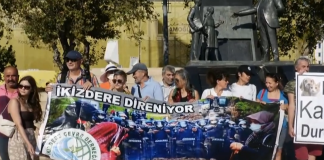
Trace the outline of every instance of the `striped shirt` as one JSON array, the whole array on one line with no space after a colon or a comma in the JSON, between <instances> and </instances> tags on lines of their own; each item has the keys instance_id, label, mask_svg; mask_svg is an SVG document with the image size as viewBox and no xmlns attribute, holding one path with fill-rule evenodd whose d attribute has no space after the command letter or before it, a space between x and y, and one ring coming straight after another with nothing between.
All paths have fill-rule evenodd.
<instances>
[{"instance_id":1,"label":"striped shirt","mask_svg":"<svg viewBox=\"0 0 324 160\"><path fill-rule=\"evenodd\" d=\"M78 77L75 81L71 78L69 78L69 71L67 72L65 84L71 84L71 85L73 84L82 85L86 82L82 75L84 75L84 71L82 68L80 74ZM98 81L96 77L93 73L90 73L91 81L91 82L93 85L93 87L99 87L99 85ZM60 83L61 78L61 74L63 73L60 73L57 78L57 83Z\"/></svg>"}]
</instances>

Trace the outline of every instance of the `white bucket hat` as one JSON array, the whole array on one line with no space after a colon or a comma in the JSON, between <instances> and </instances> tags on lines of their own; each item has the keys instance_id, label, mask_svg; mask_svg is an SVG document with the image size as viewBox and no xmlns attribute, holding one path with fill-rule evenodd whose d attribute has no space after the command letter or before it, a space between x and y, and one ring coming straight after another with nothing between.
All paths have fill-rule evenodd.
<instances>
[{"instance_id":1,"label":"white bucket hat","mask_svg":"<svg viewBox=\"0 0 324 160\"><path fill-rule=\"evenodd\" d=\"M104 73L100 76L100 79L103 83L107 77L106 78L106 73L110 71L115 71L119 69L116 67L116 65L109 63L110 64L106 65Z\"/></svg>"}]
</instances>

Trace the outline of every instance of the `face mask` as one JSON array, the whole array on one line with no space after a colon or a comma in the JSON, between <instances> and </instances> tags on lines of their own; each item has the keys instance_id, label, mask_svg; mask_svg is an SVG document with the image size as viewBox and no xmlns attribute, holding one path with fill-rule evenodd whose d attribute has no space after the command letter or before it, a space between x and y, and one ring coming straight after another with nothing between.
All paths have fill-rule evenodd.
<instances>
[{"instance_id":1,"label":"face mask","mask_svg":"<svg viewBox=\"0 0 324 160\"><path fill-rule=\"evenodd\" d=\"M108 77L108 79L112 80L114 76L114 74L110 74Z\"/></svg>"},{"instance_id":2,"label":"face mask","mask_svg":"<svg viewBox=\"0 0 324 160\"><path fill-rule=\"evenodd\" d=\"M261 130L261 126L263 125L259 124L252 123L250 126L250 129L254 132L259 132Z\"/></svg>"},{"instance_id":3,"label":"face mask","mask_svg":"<svg viewBox=\"0 0 324 160\"><path fill-rule=\"evenodd\" d=\"M242 128L246 128L246 125L242 125Z\"/></svg>"}]
</instances>

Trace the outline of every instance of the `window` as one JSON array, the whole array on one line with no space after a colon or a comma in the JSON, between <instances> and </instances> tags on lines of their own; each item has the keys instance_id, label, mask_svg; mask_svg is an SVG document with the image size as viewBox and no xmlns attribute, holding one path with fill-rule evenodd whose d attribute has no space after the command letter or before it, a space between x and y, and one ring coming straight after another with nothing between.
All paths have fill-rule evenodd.
<instances>
[{"instance_id":1,"label":"window","mask_svg":"<svg viewBox=\"0 0 324 160\"><path fill-rule=\"evenodd\" d=\"M318 52L318 57L321 57L321 52Z\"/></svg>"},{"instance_id":2,"label":"window","mask_svg":"<svg viewBox=\"0 0 324 160\"><path fill-rule=\"evenodd\" d=\"M320 50L321 46L321 43L318 43L318 47Z\"/></svg>"}]
</instances>

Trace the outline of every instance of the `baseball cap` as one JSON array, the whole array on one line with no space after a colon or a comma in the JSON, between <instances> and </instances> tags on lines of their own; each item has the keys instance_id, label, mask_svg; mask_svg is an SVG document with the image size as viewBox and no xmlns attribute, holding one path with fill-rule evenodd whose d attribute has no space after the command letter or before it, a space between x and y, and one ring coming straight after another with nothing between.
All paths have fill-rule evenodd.
<instances>
[{"instance_id":1,"label":"baseball cap","mask_svg":"<svg viewBox=\"0 0 324 160\"><path fill-rule=\"evenodd\" d=\"M131 70L127 72L128 75L131 74L135 73L136 71L141 70L148 71L147 66L145 64L141 63L138 63L134 65Z\"/></svg>"},{"instance_id":2,"label":"baseball cap","mask_svg":"<svg viewBox=\"0 0 324 160\"><path fill-rule=\"evenodd\" d=\"M252 71L251 67L247 65L242 65L238 67L238 72L241 73L243 72L248 75L254 75L254 73Z\"/></svg>"},{"instance_id":3,"label":"baseball cap","mask_svg":"<svg viewBox=\"0 0 324 160\"><path fill-rule=\"evenodd\" d=\"M82 59L82 56L79 52L75 51L69 51L65 57L66 58L73 59L74 60L78 60Z\"/></svg>"}]
</instances>

